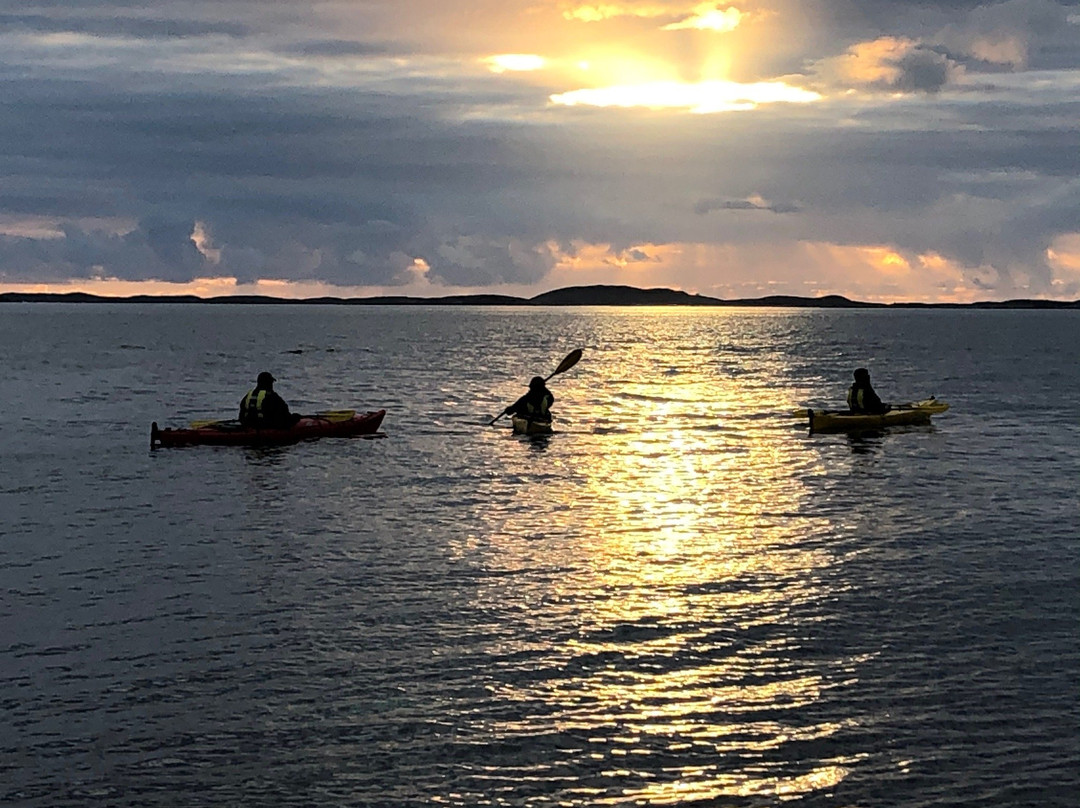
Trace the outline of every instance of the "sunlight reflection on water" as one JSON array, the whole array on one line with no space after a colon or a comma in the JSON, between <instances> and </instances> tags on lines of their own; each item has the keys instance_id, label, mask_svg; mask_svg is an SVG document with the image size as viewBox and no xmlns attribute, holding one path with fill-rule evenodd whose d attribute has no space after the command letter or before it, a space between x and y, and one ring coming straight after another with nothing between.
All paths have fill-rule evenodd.
<instances>
[{"instance_id":1,"label":"sunlight reflection on water","mask_svg":"<svg viewBox=\"0 0 1080 808\"><path fill-rule=\"evenodd\" d=\"M501 662L492 673L491 693L501 704L519 704L510 720L490 722L485 731L504 739L558 736L583 769L600 767L600 777L621 785L614 790L564 783L568 804L604 804L636 799L654 803L755 795L793 796L833 787L848 773L843 761L769 762L780 746L829 738L843 726L836 722L807 723L799 715L820 699L820 690L852 683L853 664L800 659L801 636L818 620L829 619L828 602L839 585L830 569L843 562L825 547L835 528L831 518L807 516L805 476L816 472L820 461L795 447L775 419L759 417L774 403L765 387L752 392L736 377L759 373L760 355L745 358L747 367L718 374L713 363L687 362L683 346L665 350L654 345L640 362L661 368L679 368L661 380L626 382L625 365L616 357L592 357L586 372L560 388L579 386L591 396L588 430L572 425L550 440L559 445L558 483L515 487L511 507L484 509L489 525L486 562L504 570L530 571L507 582L497 579L477 593L478 608L489 612L516 598L526 598L540 609L520 616L512 637L502 632L490 654ZM555 537L545 532L558 519ZM649 759L647 775L638 764Z\"/></svg>"}]
</instances>

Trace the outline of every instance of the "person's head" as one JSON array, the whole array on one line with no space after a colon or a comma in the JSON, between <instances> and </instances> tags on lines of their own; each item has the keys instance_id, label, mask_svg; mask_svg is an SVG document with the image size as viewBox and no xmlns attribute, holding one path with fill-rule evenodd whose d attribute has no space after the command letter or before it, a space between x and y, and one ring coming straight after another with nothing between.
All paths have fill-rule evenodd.
<instances>
[{"instance_id":1,"label":"person's head","mask_svg":"<svg viewBox=\"0 0 1080 808\"><path fill-rule=\"evenodd\" d=\"M861 382L869 382L870 378L869 371L865 368L859 368L854 371L853 375L855 380Z\"/></svg>"},{"instance_id":2,"label":"person's head","mask_svg":"<svg viewBox=\"0 0 1080 808\"><path fill-rule=\"evenodd\" d=\"M257 379L257 387L263 389L271 389L276 379L268 372L264 371L259 373Z\"/></svg>"},{"instance_id":3,"label":"person's head","mask_svg":"<svg viewBox=\"0 0 1080 808\"><path fill-rule=\"evenodd\" d=\"M529 390L534 391L543 390L545 387L545 382L544 378L538 376L534 376L531 380L529 384Z\"/></svg>"}]
</instances>

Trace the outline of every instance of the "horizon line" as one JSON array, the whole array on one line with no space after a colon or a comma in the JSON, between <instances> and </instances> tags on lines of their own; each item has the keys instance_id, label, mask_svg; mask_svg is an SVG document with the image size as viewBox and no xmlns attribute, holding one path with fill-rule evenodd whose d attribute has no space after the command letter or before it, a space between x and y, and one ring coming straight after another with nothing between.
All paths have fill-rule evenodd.
<instances>
[{"instance_id":1,"label":"horizon line","mask_svg":"<svg viewBox=\"0 0 1080 808\"><path fill-rule=\"evenodd\" d=\"M477 292L430 297L384 294L367 297L339 297L326 295L304 298L279 297L259 294L229 294L204 297L190 293L173 295L166 294L102 295L83 291L61 292L0 292L0 302L159 303L234 305L252 304L297 305L506 305L571 307L576 306L622 306L749 307L887 308L892 307L917 308L1080 308L1080 299L1071 301L1041 298L1014 298L999 300L960 302L893 301L888 303L854 300L838 294L827 294L814 297L784 294L775 294L758 297L725 299L663 287L642 288L625 285L599 284L558 288L529 297L496 293Z\"/></svg>"}]
</instances>

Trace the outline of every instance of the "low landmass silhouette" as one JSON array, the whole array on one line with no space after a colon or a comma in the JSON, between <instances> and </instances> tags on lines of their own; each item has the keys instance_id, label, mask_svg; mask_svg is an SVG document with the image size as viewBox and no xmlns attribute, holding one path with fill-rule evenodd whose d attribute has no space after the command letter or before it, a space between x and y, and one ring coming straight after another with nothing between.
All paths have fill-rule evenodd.
<instances>
[{"instance_id":1,"label":"low landmass silhouette","mask_svg":"<svg viewBox=\"0 0 1080 808\"><path fill-rule=\"evenodd\" d=\"M839 295L812 297L774 295L757 298L722 299L665 288L642 288L618 285L590 285L569 287L546 292L530 298L493 294L457 295L438 297L384 296L357 298L324 297L297 299L252 295L237 295L202 298L193 295L108 297L79 292L71 293L0 293L0 302L133 303L331 305L430 305L517 306L721 306L762 307L851 308L1013 308L1080 309L1080 301L1062 301L1035 299L1020 299L966 303L925 303L913 302L879 303L855 301Z\"/></svg>"}]
</instances>

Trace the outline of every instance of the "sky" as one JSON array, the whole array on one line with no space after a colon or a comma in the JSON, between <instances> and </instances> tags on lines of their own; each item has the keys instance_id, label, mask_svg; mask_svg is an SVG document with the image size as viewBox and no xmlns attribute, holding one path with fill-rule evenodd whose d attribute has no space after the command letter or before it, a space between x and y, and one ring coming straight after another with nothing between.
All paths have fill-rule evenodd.
<instances>
[{"instance_id":1,"label":"sky","mask_svg":"<svg viewBox=\"0 0 1080 808\"><path fill-rule=\"evenodd\" d=\"M908 0L749 0L735 3L675 0L0 0L0 291L88 291L100 294L268 294L284 297L498 293L528 296L559 287L600 283L672 288L723 298L838 294L864 301L966 302L1020 298L1080 299L1080 0Z\"/></svg>"}]
</instances>

